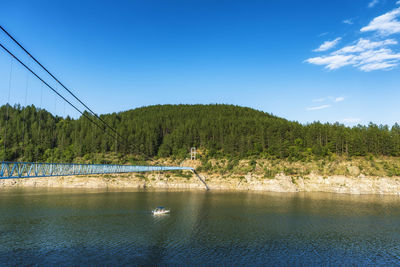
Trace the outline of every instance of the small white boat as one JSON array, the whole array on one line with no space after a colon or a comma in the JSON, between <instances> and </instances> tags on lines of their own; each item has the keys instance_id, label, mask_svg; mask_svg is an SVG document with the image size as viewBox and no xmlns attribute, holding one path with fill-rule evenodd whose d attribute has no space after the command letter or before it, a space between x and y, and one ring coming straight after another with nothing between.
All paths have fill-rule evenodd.
<instances>
[{"instance_id":1,"label":"small white boat","mask_svg":"<svg viewBox=\"0 0 400 267\"><path fill-rule=\"evenodd\" d=\"M154 216L155 215L167 214L171 211L169 210L168 210L163 207L159 207L155 208L152 212Z\"/></svg>"}]
</instances>

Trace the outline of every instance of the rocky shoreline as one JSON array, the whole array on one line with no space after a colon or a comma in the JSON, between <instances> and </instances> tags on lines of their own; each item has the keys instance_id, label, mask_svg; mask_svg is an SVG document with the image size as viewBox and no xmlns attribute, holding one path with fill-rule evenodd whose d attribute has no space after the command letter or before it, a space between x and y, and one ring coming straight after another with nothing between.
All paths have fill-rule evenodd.
<instances>
[{"instance_id":1,"label":"rocky shoreline","mask_svg":"<svg viewBox=\"0 0 400 267\"><path fill-rule=\"evenodd\" d=\"M392 195L400 195L400 177L367 177L361 175L357 177L335 176L329 176L325 177L312 174L305 177L295 177L279 174L271 179L258 177L250 173L242 177L228 178L223 178L217 174L208 176L202 175L210 190L228 190L233 191L238 190L242 191L247 190L277 192L322 192L352 194L369 194ZM6 179L0 180L0 187L29 187L62 188L132 188L177 189L200 189L205 190L204 184L195 176L188 178L157 174L125 174L121 175L114 175L100 176L102 175L82 176L49 177L16 179Z\"/></svg>"}]
</instances>

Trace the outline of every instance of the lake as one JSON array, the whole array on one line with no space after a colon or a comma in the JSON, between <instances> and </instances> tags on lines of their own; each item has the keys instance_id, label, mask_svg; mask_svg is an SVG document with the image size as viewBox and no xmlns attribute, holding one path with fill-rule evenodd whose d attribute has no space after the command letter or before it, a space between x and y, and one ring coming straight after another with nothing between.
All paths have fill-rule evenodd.
<instances>
[{"instance_id":1,"label":"lake","mask_svg":"<svg viewBox=\"0 0 400 267\"><path fill-rule=\"evenodd\" d=\"M364 196L321 193L281 193L194 191L118 191L75 189L0 189L0 265L122 265L145 266L224 266L352 265L400 265L400 196ZM170 208L170 215L153 216L150 210L160 205Z\"/></svg>"}]
</instances>

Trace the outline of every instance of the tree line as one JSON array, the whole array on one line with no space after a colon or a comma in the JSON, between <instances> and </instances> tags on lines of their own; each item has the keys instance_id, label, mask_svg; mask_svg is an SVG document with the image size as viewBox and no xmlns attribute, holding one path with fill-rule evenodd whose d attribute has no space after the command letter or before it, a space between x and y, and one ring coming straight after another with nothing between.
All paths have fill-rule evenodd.
<instances>
[{"instance_id":1,"label":"tree line","mask_svg":"<svg viewBox=\"0 0 400 267\"><path fill-rule=\"evenodd\" d=\"M364 156L368 154L391 156L400 156L400 126L396 124L392 126L372 124L347 127L338 123L324 123L316 122L305 125L274 116L270 114L249 108L230 105L213 104L215 105L159 105L144 107L117 113L101 115L101 118L118 131L122 138L117 139L109 136L104 130L97 127L83 116L77 119L55 116L45 110L32 105L25 107L4 105L0 107L0 160L74 162L78 158L90 158L92 154L114 152L148 158L161 157L174 157L187 158L190 147L194 146L207 153L209 157L246 157L255 155L298 160L311 157L324 157L332 154L352 156Z\"/></svg>"}]
</instances>

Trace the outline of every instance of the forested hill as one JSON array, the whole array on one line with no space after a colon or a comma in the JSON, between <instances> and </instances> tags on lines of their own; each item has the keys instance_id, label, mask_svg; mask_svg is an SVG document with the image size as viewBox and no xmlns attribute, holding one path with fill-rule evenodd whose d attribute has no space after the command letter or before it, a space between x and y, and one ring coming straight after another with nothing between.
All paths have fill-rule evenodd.
<instances>
[{"instance_id":1,"label":"forested hill","mask_svg":"<svg viewBox=\"0 0 400 267\"><path fill-rule=\"evenodd\" d=\"M83 117L77 119L56 117L44 110L31 106L25 108L5 106L0 107L0 160L50 161L73 161L79 157L89 158L91 154L117 151L124 154L143 155L148 157L163 156L187 157L190 147L194 146L214 157L223 156L233 156L244 157L254 155L282 158L301 159L312 157L322 157L333 153L354 156L363 156L369 153L380 155L400 156L400 125L391 127L372 124L350 128L339 124L322 124L318 122L305 125L279 118L263 112L248 108L230 105L157 105L100 116L121 134L125 140L119 141L117 147L115 141Z\"/></svg>"}]
</instances>

